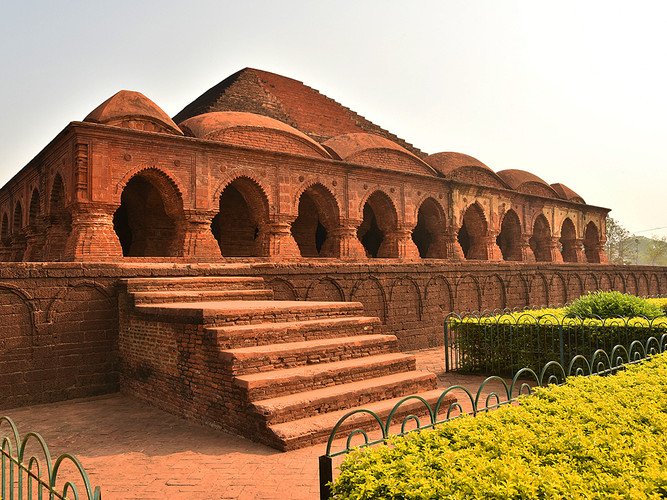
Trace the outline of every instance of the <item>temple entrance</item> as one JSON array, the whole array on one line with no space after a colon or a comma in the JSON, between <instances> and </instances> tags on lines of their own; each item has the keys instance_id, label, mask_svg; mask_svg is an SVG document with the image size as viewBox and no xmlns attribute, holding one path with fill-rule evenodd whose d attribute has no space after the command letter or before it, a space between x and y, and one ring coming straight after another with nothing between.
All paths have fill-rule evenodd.
<instances>
[{"instance_id":1,"label":"temple entrance","mask_svg":"<svg viewBox=\"0 0 667 500\"><path fill-rule=\"evenodd\" d=\"M421 258L445 258L445 249L443 245L437 245L436 240L442 240L444 232L444 216L438 203L433 198L427 198L421 205L418 212L418 222L412 232L412 238L418 249Z\"/></svg>"},{"instance_id":2,"label":"temple entrance","mask_svg":"<svg viewBox=\"0 0 667 500\"><path fill-rule=\"evenodd\" d=\"M546 218L542 213L536 219L533 226L533 233L529 241L530 246L534 254L536 261L541 262L548 262L552 261L550 249L551 233L549 224Z\"/></svg>"},{"instance_id":3,"label":"temple entrance","mask_svg":"<svg viewBox=\"0 0 667 500\"><path fill-rule=\"evenodd\" d=\"M396 250L391 248L391 246L383 245L386 241L387 234L397 228L397 215L393 204L388 196L380 191L376 191L369 197L364 206L363 211L363 220L357 231L357 235L366 251L367 256L371 258L394 258L398 257Z\"/></svg>"},{"instance_id":4,"label":"temple entrance","mask_svg":"<svg viewBox=\"0 0 667 500\"><path fill-rule=\"evenodd\" d=\"M487 224L482 209L476 204L472 204L466 211L460 228L457 237L466 259L471 260L488 260L487 250L484 244L483 239L487 231Z\"/></svg>"},{"instance_id":5,"label":"temple entrance","mask_svg":"<svg viewBox=\"0 0 667 500\"><path fill-rule=\"evenodd\" d=\"M181 197L172 184L159 172L147 171L132 178L125 187L121 196L121 204L113 216L114 229L119 239L124 256L133 257L178 257L182 250L177 223L182 223L184 219Z\"/></svg>"},{"instance_id":6,"label":"temple entrance","mask_svg":"<svg viewBox=\"0 0 667 500\"><path fill-rule=\"evenodd\" d=\"M499 248L505 261L521 261L522 259L520 244L521 240L521 226L519 218L515 211L510 209L503 218L501 229L496 241Z\"/></svg>"},{"instance_id":7,"label":"temple entrance","mask_svg":"<svg viewBox=\"0 0 667 500\"><path fill-rule=\"evenodd\" d=\"M330 236L333 229L337 228L339 224L339 213L338 206L334 197L322 184L315 184L304 191L299 198L298 217L292 224L291 232L303 257L336 257Z\"/></svg>"},{"instance_id":8,"label":"temple entrance","mask_svg":"<svg viewBox=\"0 0 667 500\"><path fill-rule=\"evenodd\" d=\"M260 186L249 178L244 177L235 180L224 189L219 199L219 211L212 221L211 228L213 234L218 243L222 255L226 257L248 257L261 256L265 254L261 244L261 237L262 227L268 219L268 202Z\"/></svg>"}]
</instances>

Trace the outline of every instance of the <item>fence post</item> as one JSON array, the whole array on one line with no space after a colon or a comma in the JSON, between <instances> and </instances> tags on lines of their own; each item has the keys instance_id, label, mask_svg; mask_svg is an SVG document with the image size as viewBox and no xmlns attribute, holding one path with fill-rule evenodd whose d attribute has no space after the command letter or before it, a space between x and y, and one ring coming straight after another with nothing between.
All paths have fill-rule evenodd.
<instances>
[{"instance_id":1,"label":"fence post","mask_svg":"<svg viewBox=\"0 0 667 500\"><path fill-rule=\"evenodd\" d=\"M445 365L445 372L449 372L450 368L449 355L449 342L448 323L446 319L445 318L444 327L444 343Z\"/></svg>"},{"instance_id":2,"label":"fence post","mask_svg":"<svg viewBox=\"0 0 667 500\"><path fill-rule=\"evenodd\" d=\"M323 455L319 457L319 471L320 493L320 500L330 500L332 493L329 483L333 481L333 472L332 459L327 455Z\"/></svg>"},{"instance_id":3,"label":"fence post","mask_svg":"<svg viewBox=\"0 0 667 500\"><path fill-rule=\"evenodd\" d=\"M561 319L559 323L559 332L560 354L560 362L562 368L565 369L564 341L563 326L563 320Z\"/></svg>"}]
</instances>

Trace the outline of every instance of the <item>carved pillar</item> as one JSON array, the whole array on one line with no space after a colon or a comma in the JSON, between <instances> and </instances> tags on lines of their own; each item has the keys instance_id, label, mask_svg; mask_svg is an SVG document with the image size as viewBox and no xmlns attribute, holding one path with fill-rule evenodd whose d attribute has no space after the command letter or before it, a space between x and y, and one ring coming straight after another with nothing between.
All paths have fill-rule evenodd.
<instances>
[{"instance_id":1,"label":"carved pillar","mask_svg":"<svg viewBox=\"0 0 667 500\"><path fill-rule=\"evenodd\" d=\"M24 256L26 249L27 244L25 234L23 230L20 230L12 236L11 241L11 253L10 260L14 262L19 262L23 261Z\"/></svg>"},{"instance_id":2,"label":"carved pillar","mask_svg":"<svg viewBox=\"0 0 667 500\"><path fill-rule=\"evenodd\" d=\"M64 248L63 260L68 261L96 260L105 261L121 259L123 255L120 242L114 230L113 215L117 207L106 205L79 204L72 207L72 228Z\"/></svg>"},{"instance_id":3,"label":"carved pillar","mask_svg":"<svg viewBox=\"0 0 667 500\"><path fill-rule=\"evenodd\" d=\"M425 258L444 259L448 256L447 249L447 240L443 232L431 233L431 239Z\"/></svg>"},{"instance_id":4,"label":"carved pillar","mask_svg":"<svg viewBox=\"0 0 667 500\"><path fill-rule=\"evenodd\" d=\"M563 260L566 262L573 262L582 263L586 261L583 249L583 239L570 239L562 242L563 248L562 252Z\"/></svg>"},{"instance_id":5,"label":"carved pillar","mask_svg":"<svg viewBox=\"0 0 667 500\"><path fill-rule=\"evenodd\" d=\"M562 255L559 249L560 239L559 237L551 237L548 242L548 249L550 257L550 262L557 263L562 263L563 259Z\"/></svg>"},{"instance_id":6,"label":"carved pillar","mask_svg":"<svg viewBox=\"0 0 667 500\"><path fill-rule=\"evenodd\" d=\"M378 258L396 258L410 260L414 260L419 259L419 252L417 247L412 239L412 230L404 228L399 228L386 233L378 251Z\"/></svg>"},{"instance_id":7,"label":"carved pillar","mask_svg":"<svg viewBox=\"0 0 667 500\"><path fill-rule=\"evenodd\" d=\"M464 260L465 258L463 251L458 240L458 233L454 228L450 228L445 231L443 235L444 239L445 251L445 258L452 260Z\"/></svg>"},{"instance_id":8,"label":"carved pillar","mask_svg":"<svg viewBox=\"0 0 667 500\"><path fill-rule=\"evenodd\" d=\"M211 223L217 212L213 211L207 211L185 210L185 220L183 224L183 230L184 234L182 254L185 258L202 261L205 260L217 261L223 259L218 243L213 235L211 228Z\"/></svg>"},{"instance_id":9,"label":"carved pillar","mask_svg":"<svg viewBox=\"0 0 667 500\"><path fill-rule=\"evenodd\" d=\"M500 248L497 244L497 239L498 233L491 231L487 231L487 233L482 239L483 244L486 248L487 260L492 261L502 261L503 259L502 252Z\"/></svg>"},{"instance_id":10,"label":"carved pillar","mask_svg":"<svg viewBox=\"0 0 667 500\"><path fill-rule=\"evenodd\" d=\"M520 237L519 250L521 257L521 262L533 263L537 261L534 255L533 251L530 246L530 239L532 235L527 233L523 233Z\"/></svg>"},{"instance_id":11,"label":"carved pillar","mask_svg":"<svg viewBox=\"0 0 667 500\"><path fill-rule=\"evenodd\" d=\"M321 254L342 259L367 259L365 250L361 242L357 236L357 228L363 221L349 219L341 221L341 225L331 231L326 240L323 248Z\"/></svg>"},{"instance_id":12,"label":"carved pillar","mask_svg":"<svg viewBox=\"0 0 667 500\"><path fill-rule=\"evenodd\" d=\"M259 246L258 255L265 256L276 259L295 259L301 256L298 246L291 233L291 224L297 218L293 216L273 216L269 222L259 225L257 243Z\"/></svg>"},{"instance_id":13,"label":"carved pillar","mask_svg":"<svg viewBox=\"0 0 667 500\"><path fill-rule=\"evenodd\" d=\"M604 249L604 245L606 241L605 237L598 242L590 246L590 251L593 257L588 259L589 262L593 262L603 264L608 264L609 260L607 255ZM587 247L586 257L588 257L589 250Z\"/></svg>"}]
</instances>

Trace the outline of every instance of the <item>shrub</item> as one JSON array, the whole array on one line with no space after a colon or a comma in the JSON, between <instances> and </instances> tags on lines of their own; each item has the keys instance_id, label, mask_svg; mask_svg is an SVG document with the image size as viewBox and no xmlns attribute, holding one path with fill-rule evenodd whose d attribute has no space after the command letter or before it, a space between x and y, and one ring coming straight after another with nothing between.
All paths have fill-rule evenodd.
<instances>
[{"instance_id":1,"label":"shrub","mask_svg":"<svg viewBox=\"0 0 667 500\"><path fill-rule=\"evenodd\" d=\"M571 315L576 315L582 318L594 318L598 317L602 319L620 317L626 318L645 317L649 319L653 319L666 314L660 307L642 298L628 294L624 294L617 291L607 292L599 291L580 297L565 308L566 314Z\"/></svg>"},{"instance_id":2,"label":"shrub","mask_svg":"<svg viewBox=\"0 0 667 500\"><path fill-rule=\"evenodd\" d=\"M572 498L665 498L667 494L667 406L667 354L662 354L647 362L629 367L615 375L607 377L571 377L563 386L538 389L534 396L521 399L519 406L508 406L480 416L457 419L435 430L414 433L402 438L393 438L390 446L356 451L346 457L333 487L334 499L357 499Z\"/></svg>"}]
</instances>

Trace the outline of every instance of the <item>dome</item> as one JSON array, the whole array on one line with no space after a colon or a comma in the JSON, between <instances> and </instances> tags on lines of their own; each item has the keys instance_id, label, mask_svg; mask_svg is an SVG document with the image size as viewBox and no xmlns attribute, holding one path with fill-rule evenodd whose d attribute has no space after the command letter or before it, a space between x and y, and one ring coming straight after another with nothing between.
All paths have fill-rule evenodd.
<instances>
[{"instance_id":1,"label":"dome","mask_svg":"<svg viewBox=\"0 0 667 500\"><path fill-rule=\"evenodd\" d=\"M478 160L470 156L464 154L453 152L442 152L429 155L425 160L430 165L446 176L453 171L463 167L469 167L473 166L493 172L490 168Z\"/></svg>"},{"instance_id":2,"label":"dome","mask_svg":"<svg viewBox=\"0 0 667 500\"><path fill-rule=\"evenodd\" d=\"M407 172L433 175L438 173L431 166L404 148L388 139L377 135L366 133L350 133L334 137L324 142L323 146L344 161Z\"/></svg>"},{"instance_id":3,"label":"dome","mask_svg":"<svg viewBox=\"0 0 667 500\"><path fill-rule=\"evenodd\" d=\"M572 202L585 204L584 199L579 195L568 187L563 184L559 183L555 183L550 185L561 198Z\"/></svg>"},{"instance_id":4,"label":"dome","mask_svg":"<svg viewBox=\"0 0 667 500\"><path fill-rule=\"evenodd\" d=\"M101 104L85 117L84 122L98 123L132 129L183 135L181 131L168 115L152 101L139 92L121 90Z\"/></svg>"},{"instance_id":5,"label":"dome","mask_svg":"<svg viewBox=\"0 0 667 500\"><path fill-rule=\"evenodd\" d=\"M552 187L536 175L526 171L517 169L509 169L497 172L498 176L513 189L527 194L555 198L559 197Z\"/></svg>"},{"instance_id":6,"label":"dome","mask_svg":"<svg viewBox=\"0 0 667 500\"><path fill-rule=\"evenodd\" d=\"M211 112L195 116L184 121L179 124L185 135L202 139L213 140L224 143L304 155L331 158L326 150L316 142L298 130L280 121L261 115L243 112Z\"/></svg>"}]
</instances>

